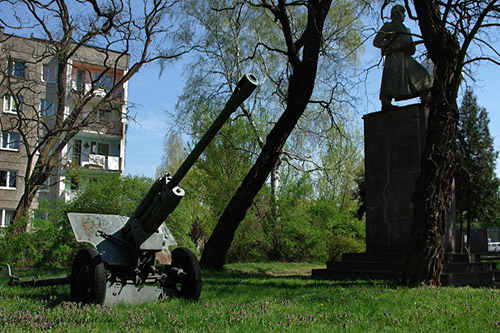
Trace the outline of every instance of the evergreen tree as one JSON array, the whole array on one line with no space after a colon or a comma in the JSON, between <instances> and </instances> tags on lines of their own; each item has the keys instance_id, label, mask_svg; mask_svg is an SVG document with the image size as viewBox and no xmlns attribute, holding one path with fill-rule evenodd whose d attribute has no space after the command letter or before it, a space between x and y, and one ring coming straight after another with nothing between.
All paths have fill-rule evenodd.
<instances>
[{"instance_id":1,"label":"evergreen tree","mask_svg":"<svg viewBox=\"0 0 500 333\"><path fill-rule=\"evenodd\" d=\"M466 89L459 112L457 151L457 159L458 165L456 177L457 217L461 225L466 222L469 237L471 222L477 222L483 226L499 225L500 203L500 195L499 191L500 181L495 173L496 160L498 155L493 146L493 140L488 129L489 121L486 109L478 105L476 97L471 89Z\"/></svg>"}]
</instances>

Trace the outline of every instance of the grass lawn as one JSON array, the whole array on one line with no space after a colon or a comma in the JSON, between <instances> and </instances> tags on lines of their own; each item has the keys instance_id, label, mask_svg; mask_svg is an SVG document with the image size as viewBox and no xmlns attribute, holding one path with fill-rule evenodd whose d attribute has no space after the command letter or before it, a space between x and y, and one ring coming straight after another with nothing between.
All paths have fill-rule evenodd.
<instances>
[{"instance_id":1,"label":"grass lawn","mask_svg":"<svg viewBox=\"0 0 500 333\"><path fill-rule=\"evenodd\" d=\"M138 305L94 306L76 304L69 301L69 286L28 289L8 287L5 272L0 273L0 332L41 331L120 332L124 331L139 332L203 332L207 331L224 332L264 332L269 331L314 332L334 332L339 331L362 332L406 332L410 331L439 332L445 331L476 332L500 331L500 289L442 287L438 289L424 287L418 288L406 288L395 283L380 281L317 281L309 278L310 270L322 266L303 264L236 264L228 265L224 271L204 271L202 295L198 303L181 299L170 299Z\"/></svg>"}]
</instances>

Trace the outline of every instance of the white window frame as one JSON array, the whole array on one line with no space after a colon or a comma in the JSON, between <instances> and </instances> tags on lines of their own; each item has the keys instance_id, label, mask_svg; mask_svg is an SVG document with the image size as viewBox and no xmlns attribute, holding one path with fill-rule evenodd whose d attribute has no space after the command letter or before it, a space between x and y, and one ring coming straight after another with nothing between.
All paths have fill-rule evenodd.
<instances>
[{"instance_id":1,"label":"white window frame","mask_svg":"<svg viewBox=\"0 0 500 333\"><path fill-rule=\"evenodd\" d=\"M15 210L7 209L0 209L0 228L5 228L10 224L10 220L8 224L6 222L6 215L7 211L13 212Z\"/></svg>"},{"instance_id":2,"label":"white window frame","mask_svg":"<svg viewBox=\"0 0 500 333\"><path fill-rule=\"evenodd\" d=\"M0 150L17 151L19 151L21 142L20 134L15 132L6 132L6 131L1 133L0 138ZM11 137L15 135L18 138L14 139ZM5 140L5 134L6 136L6 143Z\"/></svg>"},{"instance_id":3,"label":"white window frame","mask_svg":"<svg viewBox=\"0 0 500 333\"><path fill-rule=\"evenodd\" d=\"M49 117L53 115L54 115L54 103L55 102L44 99L41 99L40 102L40 115L42 116Z\"/></svg>"},{"instance_id":4,"label":"white window frame","mask_svg":"<svg viewBox=\"0 0 500 333\"><path fill-rule=\"evenodd\" d=\"M3 112L6 113L14 114L18 114L19 111L22 110L22 105L23 99L21 95L18 96L19 100L17 104L15 96L9 94L5 94L3 98Z\"/></svg>"},{"instance_id":5,"label":"white window frame","mask_svg":"<svg viewBox=\"0 0 500 333\"><path fill-rule=\"evenodd\" d=\"M15 170L0 170L0 174L2 172L6 172L6 186L2 186L4 185L0 184L0 189L15 190L17 190L17 173L19 173ZM12 175L12 173L15 173L14 178L15 176L15 185L14 187L10 186ZM1 181L1 176L0 179Z\"/></svg>"},{"instance_id":6,"label":"white window frame","mask_svg":"<svg viewBox=\"0 0 500 333\"><path fill-rule=\"evenodd\" d=\"M54 67L49 63L44 63L46 64L42 64L42 75L41 79L43 82L50 83L55 83L56 81L56 71Z\"/></svg>"}]
</instances>

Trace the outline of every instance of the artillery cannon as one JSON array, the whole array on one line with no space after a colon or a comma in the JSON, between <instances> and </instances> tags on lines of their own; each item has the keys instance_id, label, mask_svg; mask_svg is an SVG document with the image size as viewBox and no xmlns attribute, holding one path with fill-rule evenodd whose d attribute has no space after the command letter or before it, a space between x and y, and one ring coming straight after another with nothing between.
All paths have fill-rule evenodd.
<instances>
[{"instance_id":1,"label":"artillery cannon","mask_svg":"<svg viewBox=\"0 0 500 333\"><path fill-rule=\"evenodd\" d=\"M195 300L199 298L202 284L200 266L194 254L186 248L179 247L170 252L168 247L177 245L164 221L177 206L184 195L184 190L178 186L180 182L229 117L250 95L259 83L252 74L246 74L239 82L235 90L222 111L174 175L168 174L156 181L130 217L112 215L69 213L68 217L77 241L92 244L95 248L82 248L75 257L70 275L63 277L29 280L23 280L13 275L8 264L9 285L31 286L32 287L69 284L72 300L79 302L102 304L112 304L120 302L139 303L174 295Z\"/></svg>"}]
</instances>

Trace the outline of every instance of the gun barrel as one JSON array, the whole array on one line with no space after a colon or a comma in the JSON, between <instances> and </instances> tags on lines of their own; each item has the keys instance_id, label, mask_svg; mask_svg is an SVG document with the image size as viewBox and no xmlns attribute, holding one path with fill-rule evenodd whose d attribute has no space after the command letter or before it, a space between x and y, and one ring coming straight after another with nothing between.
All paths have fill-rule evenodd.
<instances>
[{"instance_id":1,"label":"gun barrel","mask_svg":"<svg viewBox=\"0 0 500 333\"><path fill-rule=\"evenodd\" d=\"M258 85L258 79L252 74L246 74L238 83L235 90L226 104L223 110L188 156L169 182L168 185L171 189L177 186L191 168L196 161L224 124L232 113L248 98Z\"/></svg>"},{"instance_id":2,"label":"gun barrel","mask_svg":"<svg viewBox=\"0 0 500 333\"><path fill-rule=\"evenodd\" d=\"M178 187L179 183L187 173L232 113L248 98L258 85L258 81L254 75L250 74L246 74L238 83L235 90L222 111L177 171L172 177L168 175L157 180L131 216L124 227L125 230L135 230L137 226L137 220L141 221L143 230L147 232L154 232L158 229L168 216L177 206L184 195L184 191ZM133 236L139 238L143 236L139 235L140 236Z\"/></svg>"}]
</instances>

